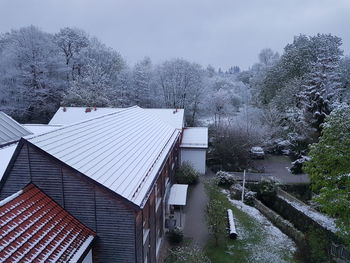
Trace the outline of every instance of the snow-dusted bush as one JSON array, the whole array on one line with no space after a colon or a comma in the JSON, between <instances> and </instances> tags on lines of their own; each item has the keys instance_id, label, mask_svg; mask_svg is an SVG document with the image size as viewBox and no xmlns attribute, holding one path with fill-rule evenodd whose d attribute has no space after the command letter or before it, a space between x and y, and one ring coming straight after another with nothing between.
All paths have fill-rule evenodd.
<instances>
[{"instance_id":1,"label":"snow-dusted bush","mask_svg":"<svg viewBox=\"0 0 350 263\"><path fill-rule=\"evenodd\" d=\"M272 202L274 199L277 193L277 189L280 184L280 183L276 178L272 177L265 177L267 178L263 178L259 184L257 195L260 200L262 200L266 202Z\"/></svg>"},{"instance_id":2,"label":"snow-dusted bush","mask_svg":"<svg viewBox=\"0 0 350 263\"><path fill-rule=\"evenodd\" d=\"M310 161L310 157L306 156L302 156L296 160L293 163L292 161L292 165L290 169L293 174L299 174L303 173L303 164L308 161Z\"/></svg>"},{"instance_id":3,"label":"snow-dusted bush","mask_svg":"<svg viewBox=\"0 0 350 263\"><path fill-rule=\"evenodd\" d=\"M248 192L245 192L244 197L244 202L249 205L253 205L254 204L254 200L257 196L257 192L250 191L246 191Z\"/></svg>"},{"instance_id":4,"label":"snow-dusted bush","mask_svg":"<svg viewBox=\"0 0 350 263\"><path fill-rule=\"evenodd\" d=\"M220 186L229 187L236 182L233 176L234 175L232 175L228 173L223 171L220 171L216 173L216 180L218 185Z\"/></svg>"},{"instance_id":5,"label":"snow-dusted bush","mask_svg":"<svg viewBox=\"0 0 350 263\"><path fill-rule=\"evenodd\" d=\"M242 185L237 183L235 184L233 184L230 188L230 195L231 199L235 199L237 200L241 199L242 191Z\"/></svg>"},{"instance_id":6,"label":"snow-dusted bush","mask_svg":"<svg viewBox=\"0 0 350 263\"><path fill-rule=\"evenodd\" d=\"M237 184L232 185L230 188L230 195L231 199L241 200L242 194L242 189L243 189L242 185L237 183ZM245 189L244 198L244 202L247 204L252 205L253 203L254 198L258 197L257 196L257 193L249 190L246 187Z\"/></svg>"}]
</instances>

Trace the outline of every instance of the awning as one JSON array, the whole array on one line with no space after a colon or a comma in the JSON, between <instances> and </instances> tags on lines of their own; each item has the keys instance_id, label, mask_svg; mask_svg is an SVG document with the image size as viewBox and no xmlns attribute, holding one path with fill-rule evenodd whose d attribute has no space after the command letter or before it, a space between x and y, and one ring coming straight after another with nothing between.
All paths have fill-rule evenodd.
<instances>
[{"instance_id":1,"label":"awning","mask_svg":"<svg viewBox=\"0 0 350 263\"><path fill-rule=\"evenodd\" d=\"M178 205L182 206L186 205L186 201L188 185L184 184L173 184L173 185L171 188L169 197L168 202L169 205Z\"/></svg>"}]
</instances>

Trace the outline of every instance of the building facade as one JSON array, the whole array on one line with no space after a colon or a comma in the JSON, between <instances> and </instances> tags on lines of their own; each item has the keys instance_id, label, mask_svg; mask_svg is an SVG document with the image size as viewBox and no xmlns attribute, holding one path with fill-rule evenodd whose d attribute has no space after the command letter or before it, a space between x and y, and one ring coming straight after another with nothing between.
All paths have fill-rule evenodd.
<instances>
[{"instance_id":1,"label":"building facade","mask_svg":"<svg viewBox=\"0 0 350 263\"><path fill-rule=\"evenodd\" d=\"M96 237L92 249L93 262L156 262L161 248L165 230L165 220L167 212L167 200L173 180L174 172L179 162L179 148L181 140L180 133L175 129L167 127L157 127L161 132L150 127L149 135L139 139L135 132L135 138L130 135L134 129L139 129L138 124L131 123L129 128L119 128L111 124L117 117L116 124L143 114L142 109L136 108L122 114L108 115L109 120L103 121L104 117L64 128L31 138L21 139L1 181L0 199L4 199L25 187L30 183L36 186L87 227L96 233ZM140 157L129 161L129 166L122 164L123 159L118 152L115 157L108 159L110 155L100 158L100 148L104 151L116 151L109 142L105 144L107 148L102 148L103 142L98 137L90 138L97 134L104 136L101 131L104 127L109 137L113 135L108 128L113 127L117 139L110 140L118 145L125 144L126 136L130 139L123 152L135 147L134 152L129 155L133 158L140 152ZM154 153L144 153L151 146L144 145L149 140L151 145L155 140L164 145L154 149ZM86 153L89 149L82 143L91 139L97 147L90 154ZM140 120L145 118L151 126L157 124L157 120L145 114ZM111 174L105 181L98 179L107 173L106 166L110 166ZM66 157L71 153L75 153L74 157L80 156L82 160L78 162L72 156ZM114 188L114 182L107 183L111 178L118 183L118 188ZM143 156L156 156L151 160L145 160ZM119 187L128 180L123 189ZM150 166L150 168L142 170L143 166ZM85 152L88 159L82 157ZM90 164L90 171L85 167ZM96 132L91 129L96 126ZM124 137L123 130L127 131ZM85 166L79 166L83 162ZM133 162L139 163L133 166ZM100 177L94 177L97 173ZM93 173L88 172L95 169ZM119 119L119 115L124 117Z\"/></svg>"}]
</instances>

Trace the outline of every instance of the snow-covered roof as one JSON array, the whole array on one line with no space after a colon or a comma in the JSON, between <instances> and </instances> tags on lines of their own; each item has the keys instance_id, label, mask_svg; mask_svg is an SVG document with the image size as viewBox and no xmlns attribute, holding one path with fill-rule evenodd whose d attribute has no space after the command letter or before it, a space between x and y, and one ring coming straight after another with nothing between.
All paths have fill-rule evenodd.
<instances>
[{"instance_id":1,"label":"snow-covered roof","mask_svg":"<svg viewBox=\"0 0 350 263\"><path fill-rule=\"evenodd\" d=\"M183 128L185 123L184 116L184 109L172 109L158 108L155 108L151 109L144 109L147 111L153 114L162 120L166 122L177 129L181 129Z\"/></svg>"},{"instance_id":2,"label":"snow-covered roof","mask_svg":"<svg viewBox=\"0 0 350 263\"><path fill-rule=\"evenodd\" d=\"M189 127L191 128L186 128L183 130L183 134L182 141L180 147L189 148L208 148L208 128L206 127Z\"/></svg>"},{"instance_id":3,"label":"snow-covered roof","mask_svg":"<svg viewBox=\"0 0 350 263\"><path fill-rule=\"evenodd\" d=\"M17 146L17 143L13 143L13 144L0 148L0 181L10 161L15 150Z\"/></svg>"},{"instance_id":4,"label":"snow-covered roof","mask_svg":"<svg viewBox=\"0 0 350 263\"><path fill-rule=\"evenodd\" d=\"M63 127L47 133L29 138L28 141L85 175L127 199L138 206L142 207L155 178L165 159L179 135L180 131L170 126L142 108L135 106L77 123Z\"/></svg>"},{"instance_id":5,"label":"snow-covered roof","mask_svg":"<svg viewBox=\"0 0 350 263\"><path fill-rule=\"evenodd\" d=\"M183 206L186 205L187 193L188 185L186 184L173 184L172 188L171 186L170 196L169 194L168 204L171 205L179 205Z\"/></svg>"},{"instance_id":6,"label":"snow-covered roof","mask_svg":"<svg viewBox=\"0 0 350 263\"><path fill-rule=\"evenodd\" d=\"M79 122L90 119L121 110L120 108L108 108L86 107L60 107L49 122L49 125L67 125Z\"/></svg>"},{"instance_id":7,"label":"snow-covered roof","mask_svg":"<svg viewBox=\"0 0 350 263\"><path fill-rule=\"evenodd\" d=\"M53 125L66 125L71 124L85 120L93 118L107 114L123 110L123 108L98 108L76 107L60 107L48 124ZM144 109L153 114L170 125L178 129L182 129L184 126L184 109L159 109L155 108L153 109Z\"/></svg>"},{"instance_id":8,"label":"snow-covered roof","mask_svg":"<svg viewBox=\"0 0 350 263\"><path fill-rule=\"evenodd\" d=\"M18 143L16 142L0 147L0 181L11 159L16 148ZM25 138L29 136L36 135L37 135L51 131L60 127L62 127L57 125L36 124L23 124L25 125L18 124L20 125L27 129L30 133L31 134L23 137ZM19 137L18 140L20 139Z\"/></svg>"},{"instance_id":9,"label":"snow-covered roof","mask_svg":"<svg viewBox=\"0 0 350 263\"><path fill-rule=\"evenodd\" d=\"M22 124L23 128L24 127L35 135L37 135L51 131L58 128L62 127L62 125L57 125L39 124Z\"/></svg>"},{"instance_id":10,"label":"snow-covered roof","mask_svg":"<svg viewBox=\"0 0 350 263\"><path fill-rule=\"evenodd\" d=\"M1 246L0 257L3 262L77 262L89 247L96 234L75 218L33 184L29 184L25 188L1 201L0 202L0 212L1 222L0 226Z\"/></svg>"},{"instance_id":11,"label":"snow-covered roof","mask_svg":"<svg viewBox=\"0 0 350 263\"><path fill-rule=\"evenodd\" d=\"M32 134L30 131L25 128L20 124L10 117L3 112L0 111L0 145L6 144L11 142L18 141L21 137Z\"/></svg>"}]
</instances>

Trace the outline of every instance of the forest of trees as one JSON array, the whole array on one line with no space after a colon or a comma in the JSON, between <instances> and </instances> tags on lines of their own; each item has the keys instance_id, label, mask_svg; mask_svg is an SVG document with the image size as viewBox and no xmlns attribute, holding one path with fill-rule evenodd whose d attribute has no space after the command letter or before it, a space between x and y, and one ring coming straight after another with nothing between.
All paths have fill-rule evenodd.
<instances>
[{"instance_id":1,"label":"forest of trees","mask_svg":"<svg viewBox=\"0 0 350 263\"><path fill-rule=\"evenodd\" d=\"M121 107L136 105L143 107L169 107L185 109L188 126L202 122L211 124L221 132L219 138L232 135L232 130L236 133L245 133L244 138L252 144L267 145L277 141L282 142L297 156L303 155L309 144L318 141L325 118L334 110L350 102L350 58L343 55L341 38L328 34L320 34L313 36L300 35L295 37L293 42L286 45L282 54L264 48L258 55L259 61L248 70L242 72L238 66L233 66L225 71L215 68L210 65L205 67L181 58L170 59L158 64L153 64L151 58L146 57L134 65L128 65L123 56L80 29L72 28L64 28L55 34L46 33L33 25L4 33L0 35L0 109L21 122L47 122L60 106Z\"/></svg>"},{"instance_id":2,"label":"forest of trees","mask_svg":"<svg viewBox=\"0 0 350 263\"><path fill-rule=\"evenodd\" d=\"M137 105L143 107L162 107L185 108L189 124L194 124L198 119L198 113L203 107L217 111L220 115L227 103L232 104L232 108L238 108L241 101L240 91L245 88L242 82L237 81L235 77L239 71L238 67L230 68L230 74L219 73L211 66L205 69L201 65L179 58L171 59L157 65L153 65L151 59L146 57L131 67L117 51L107 47L97 39L89 36L86 32L75 28L64 28L55 34L48 34L33 26L29 26L0 35L0 109L21 122L47 122L60 105L71 106L122 107ZM224 98L226 102L221 102L219 98Z\"/></svg>"}]
</instances>

